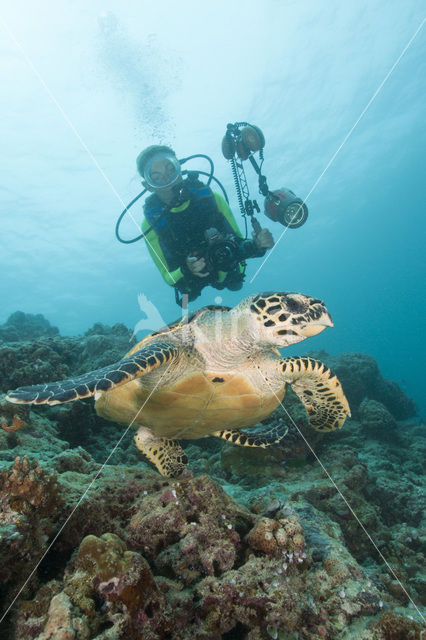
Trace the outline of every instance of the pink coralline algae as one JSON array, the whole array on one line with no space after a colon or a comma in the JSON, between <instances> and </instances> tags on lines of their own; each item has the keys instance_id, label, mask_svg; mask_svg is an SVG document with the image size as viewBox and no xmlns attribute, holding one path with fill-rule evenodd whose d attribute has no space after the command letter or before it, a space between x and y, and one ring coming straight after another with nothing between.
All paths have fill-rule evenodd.
<instances>
[{"instance_id":1,"label":"pink coralline algae","mask_svg":"<svg viewBox=\"0 0 426 640\"><path fill-rule=\"evenodd\" d=\"M159 569L164 568L185 583L190 583L203 575L215 575L232 568L241 549L241 533L245 533L250 525L252 516L245 510L237 506L215 482L205 475L190 481L175 482L156 495L148 496L135 505L136 512L129 522L127 542L134 548L141 549L147 558L154 560Z\"/></svg>"}]
</instances>

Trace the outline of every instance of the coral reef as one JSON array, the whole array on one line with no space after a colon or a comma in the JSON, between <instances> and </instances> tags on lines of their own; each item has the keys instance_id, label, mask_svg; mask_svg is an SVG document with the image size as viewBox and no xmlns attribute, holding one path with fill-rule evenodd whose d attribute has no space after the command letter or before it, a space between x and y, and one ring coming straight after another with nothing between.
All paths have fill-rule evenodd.
<instances>
[{"instance_id":1,"label":"coral reef","mask_svg":"<svg viewBox=\"0 0 426 640\"><path fill-rule=\"evenodd\" d=\"M239 506L208 476L182 478L179 482L166 482L155 489L155 483L134 499L131 525L122 529L128 540L111 533L104 533L100 537L90 534L82 538L77 550L67 563L62 579L45 583L30 601L22 601L16 614L14 639L87 638L134 638L187 640L192 637L219 638L234 631L240 638L269 638L271 633L289 634L297 631L299 638L328 637L337 639L353 619L367 619L381 611L384 597L342 545L342 537L337 525L332 525L325 515L319 516L310 505L298 503L281 508L274 519L258 516ZM312 533L312 520L325 543L323 559L315 562L305 550L305 527L308 541Z\"/></svg>"},{"instance_id":2,"label":"coral reef","mask_svg":"<svg viewBox=\"0 0 426 640\"><path fill-rule=\"evenodd\" d=\"M31 463L26 456L21 460L18 456L9 470L5 469L0 472L0 580L2 595L8 597L18 581L30 575L35 561L39 559L47 547L47 541L54 531L54 524L59 516L62 504L60 489L55 476L42 469L35 460Z\"/></svg>"},{"instance_id":3,"label":"coral reef","mask_svg":"<svg viewBox=\"0 0 426 640\"><path fill-rule=\"evenodd\" d=\"M59 331L57 327L53 327L47 319L41 314L29 314L21 311L17 311L10 315L6 322L0 326L0 342L13 342L27 340L34 340L40 337L49 337L59 335Z\"/></svg>"},{"instance_id":4,"label":"coral reef","mask_svg":"<svg viewBox=\"0 0 426 640\"><path fill-rule=\"evenodd\" d=\"M256 513L236 503L208 476L193 477L189 474L178 481L159 479L155 473L127 475L121 479L119 503L111 494L111 487L118 482L112 468L103 493L98 487L95 504L76 512L74 526L63 531L64 539L56 544L56 554L66 555L64 568L34 591L31 600L21 600L10 624L12 640L47 640L59 638L134 639L142 637L150 640L229 637L266 640L271 637L289 637L296 632L299 639L345 637L352 625L363 635L346 636L386 640L389 636L386 622L379 622L393 600L393 595L377 578L373 579L345 547L344 538L338 524L304 500L274 501L258 496L253 503L259 513L262 501L271 517ZM418 623L394 613L395 626L420 631ZM117 533L107 532L108 523L93 516L95 508L97 514L109 510L109 522ZM126 516L115 511L120 504ZM96 529L105 531L99 535L93 533ZM76 551L70 556L72 545Z\"/></svg>"},{"instance_id":5,"label":"coral reef","mask_svg":"<svg viewBox=\"0 0 426 640\"><path fill-rule=\"evenodd\" d=\"M110 327L97 323L81 337L74 338L60 337L56 331L51 334L42 333L33 341L28 341L26 331L19 338L15 333L0 335L0 390L5 392L14 387L41 383L47 380L59 380L104 366L121 358L132 346L132 332L120 323ZM103 450L109 448L109 443L119 432L120 428L99 418L94 411L92 401L74 403L48 408L38 407L32 415L46 416L51 421L55 421L62 439L75 446L82 445L100 459L104 459ZM0 424L3 420L8 425L12 424L13 416L12 412L21 415L22 408L2 402L0 406Z\"/></svg>"},{"instance_id":6,"label":"coral reef","mask_svg":"<svg viewBox=\"0 0 426 640\"><path fill-rule=\"evenodd\" d=\"M41 330L35 334L31 323L28 331L0 334L0 387L4 392L13 387L35 384L49 380L58 380L104 366L121 358L132 346L131 338L132 334L122 323L109 327L97 323L81 337L72 338L60 337L56 328L45 328L41 320ZM42 320L47 323L41 315Z\"/></svg>"},{"instance_id":7,"label":"coral reef","mask_svg":"<svg viewBox=\"0 0 426 640\"><path fill-rule=\"evenodd\" d=\"M307 640L328 639L394 640L421 639L421 606L426 604L426 586L423 570L426 551L423 504L426 439L421 423L402 421L414 415L414 404L396 384L383 378L374 359L361 353L335 357L314 353L339 375L354 414L341 431L328 434L314 433L296 396L289 391L283 406L254 430L288 426L288 433L279 446L264 450L232 446L214 438L184 444L194 476L189 471L173 482L160 476L137 454L130 431L116 448L124 429L96 417L91 402L32 409L9 405L0 399L0 565L2 611L9 611L2 632L7 640L267 640L271 638ZM41 318L19 315L0 329L0 390L81 373L119 359L130 347L131 332L119 324L111 328L97 324L80 338L63 338ZM11 610L7 610L24 583L25 588Z\"/></svg>"},{"instance_id":8,"label":"coral reef","mask_svg":"<svg viewBox=\"0 0 426 640\"><path fill-rule=\"evenodd\" d=\"M296 517L293 516L288 518L282 518L279 520L274 520L264 517L259 519L246 538L247 543L253 550L262 552L268 556L281 558L279 557L283 556L290 561L302 559L306 560L306 555L303 550L305 545L302 527Z\"/></svg>"},{"instance_id":9,"label":"coral reef","mask_svg":"<svg viewBox=\"0 0 426 640\"><path fill-rule=\"evenodd\" d=\"M359 418L365 435L371 436L373 434L377 435L380 437L389 437L390 433L397 428L397 423L395 419L388 409L381 403L375 400L365 398L361 403L359 407Z\"/></svg>"}]
</instances>

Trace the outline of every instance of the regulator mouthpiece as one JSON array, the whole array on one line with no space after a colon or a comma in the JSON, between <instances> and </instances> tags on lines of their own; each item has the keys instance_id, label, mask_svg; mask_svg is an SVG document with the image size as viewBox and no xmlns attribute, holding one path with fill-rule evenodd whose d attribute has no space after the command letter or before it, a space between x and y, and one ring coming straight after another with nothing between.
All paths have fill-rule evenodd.
<instances>
[{"instance_id":1,"label":"regulator mouthpiece","mask_svg":"<svg viewBox=\"0 0 426 640\"><path fill-rule=\"evenodd\" d=\"M278 222L287 227L292 228L299 228L306 222L308 215L308 209L305 203L290 190L284 187L269 194L265 199L265 214L272 220Z\"/></svg>"}]
</instances>

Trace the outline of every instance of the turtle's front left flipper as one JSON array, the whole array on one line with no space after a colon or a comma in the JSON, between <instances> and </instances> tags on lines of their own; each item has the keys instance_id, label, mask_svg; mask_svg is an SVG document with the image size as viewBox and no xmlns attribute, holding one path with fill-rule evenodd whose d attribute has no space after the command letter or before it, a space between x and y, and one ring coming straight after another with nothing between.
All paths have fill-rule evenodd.
<instances>
[{"instance_id":1,"label":"turtle's front left flipper","mask_svg":"<svg viewBox=\"0 0 426 640\"><path fill-rule=\"evenodd\" d=\"M161 365L169 363L179 355L179 348L168 342L157 342L134 352L130 355L115 363L88 373L66 380L43 384L21 387L8 393L6 398L9 402L17 404L42 404L55 405L95 396L118 386L145 375Z\"/></svg>"},{"instance_id":2,"label":"turtle's front left flipper","mask_svg":"<svg viewBox=\"0 0 426 640\"><path fill-rule=\"evenodd\" d=\"M302 402L308 414L311 425L317 430L328 431L341 428L346 418L350 415L350 408L338 379L322 362L306 357L292 357L280 360L279 364L285 380L292 388Z\"/></svg>"}]
</instances>

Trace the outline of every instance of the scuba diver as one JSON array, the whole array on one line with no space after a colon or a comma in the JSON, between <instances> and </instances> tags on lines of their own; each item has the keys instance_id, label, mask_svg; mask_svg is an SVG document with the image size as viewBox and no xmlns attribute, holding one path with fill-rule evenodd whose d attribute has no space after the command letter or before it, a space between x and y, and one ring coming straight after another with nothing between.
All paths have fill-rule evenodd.
<instances>
[{"instance_id":1,"label":"scuba diver","mask_svg":"<svg viewBox=\"0 0 426 640\"><path fill-rule=\"evenodd\" d=\"M142 232L150 254L167 284L175 288L177 303L181 304L180 294L187 294L189 302L196 299L206 285L219 289L240 290L243 284L246 259L262 256L275 244L271 233L267 228L259 228L252 239L244 239L232 212L224 197L199 180L197 172L189 172L187 178L183 179L180 163L172 149L166 146L153 145L140 152L136 162L138 171L142 178L142 184L151 194L145 202Z\"/></svg>"},{"instance_id":2,"label":"scuba diver","mask_svg":"<svg viewBox=\"0 0 426 640\"><path fill-rule=\"evenodd\" d=\"M228 125L222 141L222 154L230 163L240 211L245 223L244 237L229 206L229 200L223 185L214 175L214 164L209 156L200 153L179 160L172 148L164 145L152 145L143 150L135 161L144 189L124 208L117 221L115 231L117 239L124 244L130 244L144 238L150 254L166 283L174 288L177 305L182 306L184 294L190 302L197 298L205 286L235 291L242 288L247 259L264 256L267 250L275 246L271 231L262 227L254 214L261 211L256 199L251 199L243 162L248 161L258 176L258 191L264 198L264 213L269 219L286 227L296 229L306 222L308 215L306 203L285 186L270 192L263 170L265 138L260 128L243 121ZM142 234L130 239L122 238L119 226L128 211L146 192L150 192L143 209ZM211 172L182 170L182 165L195 158L202 158L209 162ZM212 179L220 188L224 196L210 189ZM253 239L248 238L248 219L253 230ZM199 179L200 173L208 178L206 184ZM254 159L257 152L259 160Z\"/></svg>"}]
</instances>

